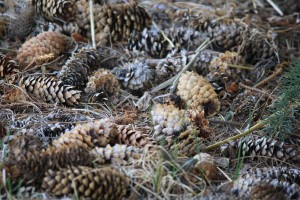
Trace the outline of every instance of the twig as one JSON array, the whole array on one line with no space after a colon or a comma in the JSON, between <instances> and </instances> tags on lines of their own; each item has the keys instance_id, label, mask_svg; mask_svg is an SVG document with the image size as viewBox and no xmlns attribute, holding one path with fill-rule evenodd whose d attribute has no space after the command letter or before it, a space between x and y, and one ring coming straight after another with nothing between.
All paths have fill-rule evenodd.
<instances>
[{"instance_id":1,"label":"twig","mask_svg":"<svg viewBox=\"0 0 300 200\"><path fill-rule=\"evenodd\" d=\"M177 84L181 75L191 67L196 60L196 59L199 55L201 51L205 49L212 41L211 41L208 39L202 43L197 49L196 52L193 57L187 65L175 76L157 86L152 89L151 92L152 93L156 92L162 89L171 85L172 85L171 92L172 93L174 92L177 86Z\"/></svg>"},{"instance_id":2,"label":"twig","mask_svg":"<svg viewBox=\"0 0 300 200\"><path fill-rule=\"evenodd\" d=\"M92 44L95 49L96 47L95 32L94 18L93 7L93 0L89 0L89 4L90 18L91 32L92 40Z\"/></svg>"},{"instance_id":3,"label":"twig","mask_svg":"<svg viewBox=\"0 0 300 200\"><path fill-rule=\"evenodd\" d=\"M271 0L267 0L268 3L273 7L276 12L278 12L279 15L282 16L284 15L280 8Z\"/></svg>"},{"instance_id":4,"label":"twig","mask_svg":"<svg viewBox=\"0 0 300 200\"><path fill-rule=\"evenodd\" d=\"M231 64L227 64L228 67L233 68L240 69L249 70L253 70L253 68L251 67L244 66Z\"/></svg>"},{"instance_id":5,"label":"twig","mask_svg":"<svg viewBox=\"0 0 300 200\"><path fill-rule=\"evenodd\" d=\"M267 83L271 80L278 76L279 75L283 72L283 66L280 65L279 68L268 77L265 79L261 81L255 85L254 84L254 88L256 88L266 84Z\"/></svg>"},{"instance_id":6,"label":"twig","mask_svg":"<svg viewBox=\"0 0 300 200\"><path fill-rule=\"evenodd\" d=\"M268 123L268 118L273 117L281 111L276 112L278 113L274 113L271 115L266 119L265 120L261 120L256 124L249 129L239 134L221 141L217 142L216 143L209 146L204 149L204 151L207 151L212 150L232 140L234 140L239 139L239 138L250 134L256 130L261 129L259 128L264 128ZM289 108L296 108L300 106L300 102L295 102L289 106L291 107Z\"/></svg>"},{"instance_id":7,"label":"twig","mask_svg":"<svg viewBox=\"0 0 300 200\"><path fill-rule=\"evenodd\" d=\"M272 95L267 93L267 92L264 91L250 86L248 86L242 83L239 83L239 87L240 86L244 88L255 92L258 93L262 94L267 97L271 99L272 100L274 100L274 96L273 98Z\"/></svg>"}]
</instances>

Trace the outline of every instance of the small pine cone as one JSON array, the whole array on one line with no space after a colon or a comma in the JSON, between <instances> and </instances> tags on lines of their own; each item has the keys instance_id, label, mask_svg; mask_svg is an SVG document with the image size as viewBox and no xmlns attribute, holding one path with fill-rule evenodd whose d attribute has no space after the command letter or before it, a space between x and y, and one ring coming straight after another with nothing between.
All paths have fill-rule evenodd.
<instances>
[{"instance_id":1,"label":"small pine cone","mask_svg":"<svg viewBox=\"0 0 300 200\"><path fill-rule=\"evenodd\" d=\"M282 197L286 197L283 199L287 199L287 197L288 197L296 196L295 198L293 197L293 199L297 199L300 195L299 193L300 189L299 185L288 182L277 180L279 179L266 179L248 176L246 177L248 178L238 178L238 179L234 181L233 186L231 190L234 194L242 198L243 199L248 199L251 191L253 189L257 191L261 186L255 189L256 185L266 185L269 187L267 188L272 188L273 193L276 193ZM264 191L258 191L261 193ZM276 198L278 197L280 196L276 196ZM257 195L259 195L258 192Z\"/></svg>"},{"instance_id":2,"label":"small pine cone","mask_svg":"<svg viewBox=\"0 0 300 200\"><path fill-rule=\"evenodd\" d=\"M115 123L111 122L108 118L103 118L105 119L97 120L92 122L76 125L74 129L67 131L56 140L53 141L53 146L58 147L65 144L68 145L74 143L76 143L87 147L92 148L96 146L100 147L104 147L108 144L115 144L116 141L119 134L119 132Z\"/></svg>"},{"instance_id":3,"label":"small pine cone","mask_svg":"<svg viewBox=\"0 0 300 200\"><path fill-rule=\"evenodd\" d=\"M291 145L289 145L271 138L265 137L250 136L250 137L243 138L236 142L231 142L221 147L221 151L225 154L225 156L237 157L241 148L241 156L245 156L245 158L253 160L256 159L266 161L272 161L272 159L276 159L273 161L278 162L283 161L296 162L296 163L300 161L299 154L299 149Z\"/></svg>"},{"instance_id":4,"label":"small pine cone","mask_svg":"<svg viewBox=\"0 0 300 200\"><path fill-rule=\"evenodd\" d=\"M60 33L70 36L74 33L81 33L79 26L74 22L70 22L66 24L61 24L63 25L53 22L47 22L43 21L42 23L37 25L36 29L34 30L34 34L36 35L45 31L57 32Z\"/></svg>"},{"instance_id":5,"label":"small pine cone","mask_svg":"<svg viewBox=\"0 0 300 200\"><path fill-rule=\"evenodd\" d=\"M59 33L55 32L44 32L32 38L25 42L22 46L18 51L17 60L19 62L19 66L23 69L30 64L43 64L40 61L42 56L49 55L53 55L52 60L56 58L66 50L70 47L70 41L63 35Z\"/></svg>"},{"instance_id":6,"label":"small pine cone","mask_svg":"<svg viewBox=\"0 0 300 200\"><path fill-rule=\"evenodd\" d=\"M56 123L54 124L48 124L42 127L41 128L44 135L48 140L49 141L51 141L55 139L65 132L67 131L65 130L72 130L70 129L74 128L73 124L67 123Z\"/></svg>"},{"instance_id":7,"label":"small pine cone","mask_svg":"<svg viewBox=\"0 0 300 200\"><path fill-rule=\"evenodd\" d=\"M249 29L245 34L243 42L239 47L239 50L242 56L244 56L245 60L251 64L255 64L260 61L270 59L275 59L275 54L278 50L271 39L270 39L264 34L260 32L256 29Z\"/></svg>"},{"instance_id":8,"label":"small pine cone","mask_svg":"<svg viewBox=\"0 0 300 200\"><path fill-rule=\"evenodd\" d=\"M18 68L18 64L11 58L5 55L0 53L0 79L2 79L6 77L9 77L19 72Z\"/></svg>"},{"instance_id":9,"label":"small pine cone","mask_svg":"<svg viewBox=\"0 0 300 200\"><path fill-rule=\"evenodd\" d=\"M80 166L82 167L73 167L57 171L49 170L43 180L42 188L47 192L56 196L72 195L76 193L80 198L111 200L124 198L126 194L128 185L128 181L125 175L119 171L110 167L95 169L90 168Z\"/></svg>"},{"instance_id":10,"label":"small pine cone","mask_svg":"<svg viewBox=\"0 0 300 200\"><path fill-rule=\"evenodd\" d=\"M286 197L282 191L278 191L278 188L277 188L273 186L274 185L261 183L253 186L252 185L251 191L249 196L249 200L275 200L273 199L280 200L286 200Z\"/></svg>"},{"instance_id":11,"label":"small pine cone","mask_svg":"<svg viewBox=\"0 0 300 200\"><path fill-rule=\"evenodd\" d=\"M59 103L71 106L73 106L79 103L80 98L80 94L81 92L77 90L75 90L73 86L66 85L61 81L57 81L55 78L51 77L43 77L39 76L37 77L30 76L26 77L23 77L19 82L19 86L20 86L25 89L30 96L40 99L45 102L52 103Z\"/></svg>"},{"instance_id":12,"label":"small pine cone","mask_svg":"<svg viewBox=\"0 0 300 200\"><path fill-rule=\"evenodd\" d=\"M63 81L63 83L74 86L78 88L81 88L85 86L88 80L88 76L90 75L92 70L96 69L101 66L100 65L101 60L103 59L101 55L96 49L88 47L85 47L80 49L78 53L74 53L72 56L65 64L59 72L57 76L57 78Z\"/></svg>"},{"instance_id":13,"label":"small pine cone","mask_svg":"<svg viewBox=\"0 0 300 200\"><path fill-rule=\"evenodd\" d=\"M43 16L46 20L54 22L61 22L59 23L72 21L75 17L77 11L75 1L73 0L50 0L46 1L42 0L33 0L32 3L34 5L37 12L38 13Z\"/></svg>"},{"instance_id":14,"label":"small pine cone","mask_svg":"<svg viewBox=\"0 0 300 200\"><path fill-rule=\"evenodd\" d=\"M177 94L185 101L186 101L187 107L192 109L203 110L205 111L205 115L212 115L219 111L220 107L220 102L216 93L210 83L201 76L194 72L186 72L179 77L178 90Z\"/></svg>"},{"instance_id":15,"label":"small pine cone","mask_svg":"<svg viewBox=\"0 0 300 200\"><path fill-rule=\"evenodd\" d=\"M119 134L118 139L118 143L122 144L131 145L142 149L147 146L153 147L152 146L156 145L156 142L146 134L142 133L141 131L135 130L132 127L132 125L118 125Z\"/></svg>"},{"instance_id":16,"label":"small pine cone","mask_svg":"<svg viewBox=\"0 0 300 200\"><path fill-rule=\"evenodd\" d=\"M154 58L164 58L168 54L174 49L174 46L168 41L167 40L160 30L155 27L150 27L152 28L146 28L141 32L133 32L130 37L128 41L128 46L127 46L130 51L143 51L147 53L149 55Z\"/></svg>"},{"instance_id":17,"label":"small pine cone","mask_svg":"<svg viewBox=\"0 0 300 200\"><path fill-rule=\"evenodd\" d=\"M95 158L96 156L96 163L100 164L111 163L127 164L127 163L137 159L141 158L143 151L142 149L131 146L116 144L114 146L110 146L109 143L105 148L97 147L92 150L92 153Z\"/></svg>"},{"instance_id":18,"label":"small pine cone","mask_svg":"<svg viewBox=\"0 0 300 200\"><path fill-rule=\"evenodd\" d=\"M209 72L208 77L209 77L211 81L216 81L220 80L223 84L228 85L230 81L234 80L236 82L241 81L241 71L240 69L236 69L230 68L229 64L240 64L244 66L245 62L238 54L234 52L230 52L226 51L224 54L220 54L217 58L212 61L209 66Z\"/></svg>"},{"instance_id":19,"label":"small pine cone","mask_svg":"<svg viewBox=\"0 0 300 200\"><path fill-rule=\"evenodd\" d=\"M154 70L147 65L145 61L140 61L136 59L133 63L128 63L122 68L114 68L112 72L116 75L117 79L121 81L123 87L133 91L144 90L145 90L151 86L151 81L153 80L154 76Z\"/></svg>"},{"instance_id":20,"label":"small pine cone","mask_svg":"<svg viewBox=\"0 0 300 200\"><path fill-rule=\"evenodd\" d=\"M88 79L87 87L85 88L85 92L88 93L104 93L103 96L104 97L118 96L120 88L119 82L116 78L114 74L113 74L108 70L104 69L100 69L100 70L94 72Z\"/></svg>"},{"instance_id":21,"label":"small pine cone","mask_svg":"<svg viewBox=\"0 0 300 200\"><path fill-rule=\"evenodd\" d=\"M187 117L188 113L184 110L180 110L173 105L157 104L155 104L152 108L152 109L151 113L154 127L154 135L159 138L156 138L160 141L159 136L163 135L167 135L171 136L174 135L178 135L192 125L192 124L191 120Z\"/></svg>"},{"instance_id":22,"label":"small pine cone","mask_svg":"<svg viewBox=\"0 0 300 200\"><path fill-rule=\"evenodd\" d=\"M195 127L188 127L188 129L182 132L177 136L176 137L168 136L165 137L166 144L165 146L170 149L176 151L180 154L189 157L193 156L199 153L200 149L203 149L204 147L202 144L204 140L200 135L201 134L199 130Z\"/></svg>"}]
</instances>

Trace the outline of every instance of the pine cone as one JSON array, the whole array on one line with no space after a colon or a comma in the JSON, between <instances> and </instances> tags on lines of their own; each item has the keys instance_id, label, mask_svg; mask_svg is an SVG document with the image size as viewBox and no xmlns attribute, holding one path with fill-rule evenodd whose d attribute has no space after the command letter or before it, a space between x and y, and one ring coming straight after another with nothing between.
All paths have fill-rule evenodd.
<instances>
[{"instance_id":1,"label":"pine cone","mask_svg":"<svg viewBox=\"0 0 300 200\"><path fill-rule=\"evenodd\" d=\"M65 64L59 72L57 76L57 78L61 80L63 83L74 86L77 88L81 88L85 86L87 81L88 81L88 77L91 73L91 71L100 67L100 63L102 59L103 59L101 55L96 49L87 47L83 47L85 48L80 49L78 53L74 53L72 56Z\"/></svg>"},{"instance_id":2,"label":"pine cone","mask_svg":"<svg viewBox=\"0 0 300 200\"><path fill-rule=\"evenodd\" d=\"M122 144L131 145L142 149L147 146L152 146L156 145L156 142L146 134L142 133L141 131L135 130L132 127L132 125L118 125L119 134L118 139L118 143Z\"/></svg>"},{"instance_id":3,"label":"pine cone","mask_svg":"<svg viewBox=\"0 0 300 200\"><path fill-rule=\"evenodd\" d=\"M160 143L164 145L167 149L171 149L176 150L181 154L188 156L194 155L198 152L203 139L200 138L200 132L198 128L193 125L191 120L188 116L188 112L184 110L180 110L172 105L156 104L153 108L151 112L154 128L154 138Z\"/></svg>"},{"instance_id":4,"label":"pine cone","mask_svg":"<svg viewBox=\"0 0 300 200\"><path fill-rule=\"evenodd\" d=\"M95 4L94 9L95 23L95 27L96 39L97 43L105 44L114 41L120 41L129 38L131 33L135 30L136 31L142 31L146 27L151 26L151 18L147 12L141 7L134 3L127 4L123 3L119 4L106 4L102 6ZM78 23L80 27L87 33L87 37L91 38L90 37L89 17L88 0L82 0L76 3L79 10L77 17L79 21Z\"/></svg>"},{"instance_id":5,"label":"pine cone","mask_svg":"<svg viewBox=\"0 0 300 200\"><path fill-rule=\"evenodd\" d=\"M288 199L286 198L291 196L296 195L296 200L298 195L299 198L299 194L296 193L299 192L300 188L298 185L287 182L281 181L277 179L267 179L252 177L248 176L247 178L238 178L235 182L234 180L233 186L231 191L235 194L244 199L245 198L249 198L250 192L254 187L254 191L258 192L257 195L260 195L260 193L264 193L265 194L270 192L270 188L274 194L276 190L278 195L278 196L275 197L284 197L284 199ZM269 191L259 191L257 190L263 189L267 189L255 185L266 185L269 189Z\"/></svg>"},{"instance_id":6,"label":"pine cone","mask_svg":"<svg viewBox=\"0 0 300 200\"><path fill-rule=\"evenodd\" d=\"M22 181L23 185L31 185L36 186L38 189L39 187L45 172L49 169L58 169L62 167L82 165L88 166L92 165L94 158L85 147L76 145L69 145L67 146L62 146L59 148L49 148L43 152L37 150L29 151L25 154L21 154L16 157L12 156L3 162L3 169L5 169L8 176L12 181L13 184L17 184L20 178Z\"/></svg>"},{"instance_id":7,"label":"pine cone","mask_svg":"<svg viewBox=\"0 0 300 200\"><path fill-rule=\"evenodd\" d=\"M74 129L67 131L56 140L53 141L53 146L58 147L62 145L69 145L73 143L76 143L84 146L90 148L92 148L96 146L100 147L104 147L108 144L115 144L116 141L119 134L119 132L116 124L111 122L108 118L103 118L105 119L98 120L91 122L83 124L76 125Z\"/></svg>"},{"instance_id":8,"label":"pine cone","mask_svg":"<svg viewBox=\"0 0 300 200\"><path fill-rule=\"evenodd\" d=\"M67 131L65 130L69 130L73 128L74 128L73 124L69 123L57 123L53 124L48 124L40 128L42 131L44 135L48 140L50 142L58 137L65 132Z\"/></svg>"},{"instance_id":9,"label":"pine cone","mask_svg":"<svg viewBox=\"0 0 300 200\"><path fill-rule=\"evenodd\" d=\"M3 15L0 19L0 39L3 39L7 34L8 29L9 25L9 17L3 17Z\"/></svg>"},{"instance_id":10,"label":"pine cone","mask_svg":"<svg viewBox=\"0 0 300 200\"><path fill-rule=\"evenodd\" d=\"M235 69L231 68L230 67L229 65L233 64L237 65L238 64L244 65L246 63L245 62L237 53L233 52L228 52L228 51L223 54L221 54L215 59L210 63L209 69L210 73L209 72L208 76L210 80L215 82L220 80L222 84L228 85L228 87L232 81L237 82L242 81L241 77L242 77L241 73L243 72L239 69Z\"/></svg>"},{"instance_id":11,"label":"pine cone","mask_svg":"<svg viewBox=\"0 0 300 200\"><path fill-rule=\"evenodd\" d=\"M213 88L208 81L206 81L203 77L199 75L194 72L186 72L179 77L178 90L177 94L184 100L185 100L188 108L200 110L204 110L206 115L212 115L219 111L220 107L220 102L218 99L218 97Z\"/></svg>"},{"instance_id":12,"label":"pine cone","mask_svg":"<svg viewBox=\"0 0 300 200\"><path fill-rule=\"evenodd\" d=\"M110 163L127 164L127 163L137 159L141 158L143 150L142 149L131 146L115 144L114 146L110 146L109 143L105 148L97 147L92 150L92 154L96 157L96 163L101 164Z\"/></svg>"},{"instance_id":13,"label":"pine cone","mask_svg":"<svg viewBox=\"0 0 300 200\"><path fill-rule=\"evenodd\" d=\"M245 156L246 160L250 158L252 160L256 159L266 161L266 160L271 162L274 158L276 162L283 161L288 161L299 162L299 150L295 147L291 145L285 144L284 142L280 142L274 139L266 137L248 136L250 137L240 139L238 142L231 142L221 147L221 149L225 156L237 157L239 153L239 149L241 149L240 155Z\"/></svg>"},{"instance_id":14,"label":"pine cone","mask_svg":"<svg viewBox=\"0 0 300 200\"><path fill-rule=\"evenodd\" d=\"M85 89L85 92L88 93L99 93L102 98L106 97L117 96L119 93L120 87L119 83L114 74L112 74L109 70L101 69L97 71L96 71L88 78L89 80Z\"/></svg>"},{"instance_id":15,"label":"pine cone","mask_svg":"<svg viewBox=\"0 0 300 200\"><path fill-rule=\"evenodd\" d=\"M70 46L70 41L63 35L59 33L55 32L43 32L37 36L32 38L25 42L22 46L18 51L17 60L19 62L19 66L23 69L29 65L30 64L42 64L41 61L43 56L52 55L52 57L49 61L53 60L56 58L66 50L71 47Z\"/></svg>"},{"instance_id":16,"label":"pine cone","mask_svg":"<svg viewBox=\"0 0 300 200\"><path fill-rule=\"evenodd\" d=\"M0 53L0 79L2 79L6 77L9 77L19 72L18 68L18 64L11 58L5 55Z\"/></svg>"},{"instance_id":17,"label":"pine cone","mask_svg":"<svg viewBox=\"0 0 300 200\"><path fill-rule=\"evenodd\" d=\"M46 31L51 32L56 32L70 36L74 33L81 33L81 31L77 23L75 22L70 22L66 24L59 24L54 22L50 22L42 21L42 22L38 24L33 32L34 32L34 35L37 35L41 33Z\"/></svg>"},{"instance_id":18,"label":"pine cone","mask_svg":"<svg viewBox=\"0 0 300 200\"><path fill-rule=\"evenodd\" d=\"M43 16L46 20L56 22L62 23L64 22L68 22L74 19L77 11L75 1L71 0L50 0L46 1L42 0L32 0L32 4L34 5L37 12L38 13Z\"/></svg>"},{"instance_id":19,"label":"pine cone","mask_svg":"<svg viewBox=\"0 0 300 200\"><path fill-rule=\"evenodd\" d=\"M282 200L286 200L286 197L282 191L278 191L278 189L272 185L270 184L257 184L259 185L254 185L252 188L249 196L249 200L275 200L273 199Z\"/></svg>"},{"instance_id":20,"label":"pine cone","mask_svg":"<svg viewBox=\"0 0 300 200\"><path fill-rule=\"evenodd\" d=\"M125 197L127 191L128 183L127 179L124 174L115 169L108 167L106 168L94 169L86 167L71 167L73 168L62 169L58 171L49 170L46 174L46 176L43 180L42 188L46 191L56 196L72 195L76 192L79 197L91 199L107 199L111 200L116 199L121 199Z\"/></svg>"},{"instance_id":21,"label":"pine cone","mask_svg":"<svg viewBox=\"0 0 300 200\"><path fill-rule=\"evenodd\" d=\"M128 63L122 68L114 68L112 72L116 75L117 79L121 81L123 87L133 91L144 90L145 90L151 86L151 81L152 81L154 77L154 73L153 69L148 66L145 61L140 61L136 59L133 63Z\"/></svg>"},{"instance_id":22,"label":"pine cone","mask_svg":"<svg viewBox=\"0 0 300 200\"><path fill-rule=\"evenodd\" d=\"M25 96L23 91L19 88L15 87L17 88L14 88L8 91L1 97L5 102L10 103L25 101L26 101L26 96Z\"/></svg>"},{"instance_id":23,"label":"pine cone","mask_svg":"<svg viewBox=\"0 0 300 200\"><path fill-rule=\"evenodd\" d=\"M73 86L66 85L61 81L54 80L56 79L52 77L45 77L37 76L39 77L27 76L29 77L24 77L19 81L19 85L26 90L29 95L35 98L41 99L42 101L50 103L59 103L71 106L73 106L79 103L80 96L80 91L76 90L75 90Z\"/></svg>"},{"instance_id":24,"label":"pine cone","mask_svg":"<svg viewBox=\"0 0 300 200\"><path fill-rule=\"evenodd\" d=\"M164 58L168 54L175 48L165 37L160 30L155 27L150 27L152 28L146 28L141 32L133 32L130 37L128 41L128 50L133 51L144 51L152 57L155 58Z\"/></svg>"}]
</instances>

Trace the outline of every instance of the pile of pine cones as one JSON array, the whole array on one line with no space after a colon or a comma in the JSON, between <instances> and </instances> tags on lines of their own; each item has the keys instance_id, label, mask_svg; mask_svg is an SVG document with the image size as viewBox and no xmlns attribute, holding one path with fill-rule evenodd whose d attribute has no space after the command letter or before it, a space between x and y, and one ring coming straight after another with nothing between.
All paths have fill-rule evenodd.
<instances>
[{"instance_id":1,"label":"pile of pine cones","mask_svg":"<svg viewBox=\"0 0 300 200\"><path fill-rule=\"evenodd\" d=\"M300 12L300 2L280 0L273 1L282 11L267 4L255 5L246 0L228 3L224 0L213 1L195 0L190 2L130 0L126 3L122 1L56 0L0 0L0 100L1 104L0 117L0 167L0 199L14 195L18 198L29 198L37 192L46 193L50 198L66 196L87 199L162 198L171 199L180 194L184 198L223 199L300 199L300 172L298 168L288 168L289 164L300 165L299 142L281 141L264 131L224 144L213 156L203 152L207 146L249 127L260 120L274 100L275 81L282 71L280 63L298 55L300 47L292 28L290 37L283 42L285 31L279 31L287 24L296 27L298 22L296 17ZM223 174L233 169L242 171L229 183ZM246 162L256 167L241 170L241 162ZM217 187L221 181L225 186ZM210 43L201 49L203 43ZM265 87L267 81L274 81Z\"/></svg>"}]
</instances>

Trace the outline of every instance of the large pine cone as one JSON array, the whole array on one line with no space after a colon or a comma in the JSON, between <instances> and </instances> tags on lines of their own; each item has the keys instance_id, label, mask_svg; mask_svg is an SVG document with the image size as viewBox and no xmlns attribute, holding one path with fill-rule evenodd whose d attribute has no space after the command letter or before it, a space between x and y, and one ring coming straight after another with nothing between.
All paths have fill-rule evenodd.
<instances>
[{"instance_id":1,"label":"large pine cone","mask_svg":"<svg viewBox=\"0 0 300 200\"><path fill-rule=\"evenodd\" d=\"M42 188L47 192L56 196L73 195L76 193L79 197L91 199L99 199L108 200L121 199L125 197L127 190L128 185L128 181L124 174L117 170L110 167L102 168L98 169L94 169L86 167L73 167L65 169L61 169L58 171L49 170L46 174L46 176L43 180Z\"/></svg>"},{"instance_id":2,"label":"large pine cone","mask_svg":"<svg viewBox=\"0 0 300 200\"><path fill-rule=\"evenodd\" d=\"M28 93L32 97L40 99L45 102L50 103L58 103L73 106L79 103L80 98L80 94L81 92L77 90L75 90L73 86L66 85L61 81L57 81L55 78L51 77L43 77L39 76L37 77L31 76L27 76L29 77L23 77L19 82L20 87L24 88Z\"/></svg>"},{"instance_id":3,"label":"large pine cone","mask_svg":"<svg viewBox=\"0 0 300 200\"><path fill-rule=\"evenodd\" d=\"M114 145L117 140L119 133L118 128L117 130L117 125L106 118L102 119L91 122L77 125L74 129L71 130L66 132L62 135L56 140L53 141L53 146L59 147L62 145L69 145L73 143L76 143L90 148L94 148L96 146L100 147L104 147L109 144Z\"/></svg>"},{"instance_id":4,"label":"large pine cone","mask_svg":"<svg viewBox=\"0 0 300 200\"><path fill-rule=\"evenodd\" d=\"M44 62L43 56L50 56L52 57L46 61L50 61L56 58L70 47L70 40L66 38L66 36L56 32L44 32L32 38L25 42L22 46L18 51L17 60L19 62L19 66L24 69L27 65L32 64L42 64L42 62Z\"/></svg>"},{"instance_id":5,"label":"large pine cone","mask_svg":"<svg viewBox=\"0 0 300 200\"><path fill-rule=\"evenodd\" d=\"M212 115L219 111L220 107L220 102L216 93L210 83L201 76L194 72L186 72L179 77L178 90L177 94L186 102L188 108L192 109L196 109L200 111L203 110L205 111L205 115Z\"/></svg>"},{"instance_id":6,"label":"large pine cone","mask_svg":"<svg viewBox=\"0 0 300 200\"><path fill-rule=\"evenodd\" d=\"M255 159L260 160L267 161L271 162L273 158L275 162L283 161L296 162L296 163L300 161L299 154L299 150L297 147L280 142L274 139L267 137L250 136L245 138L242 138L238 141L231 142L221 147L222 151L226 156L237 157L239 154L240 148L241 150L240 155L248 159L254 160Z\"/></svg>"}]
</instances>

